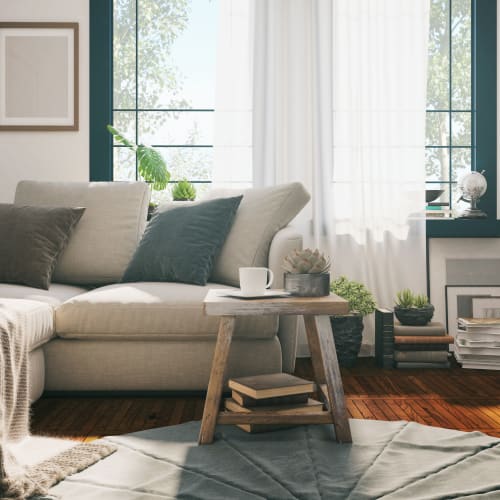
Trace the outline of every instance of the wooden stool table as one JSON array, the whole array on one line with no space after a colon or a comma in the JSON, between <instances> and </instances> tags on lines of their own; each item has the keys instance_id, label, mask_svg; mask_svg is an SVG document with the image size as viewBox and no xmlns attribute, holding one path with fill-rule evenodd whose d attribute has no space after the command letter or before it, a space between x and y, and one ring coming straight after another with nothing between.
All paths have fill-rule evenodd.
<instances>
[{"instance_id":1,"label":"wooden stool table","mask_svg":"<svg viewBox=\"0 0 500 500\"><path fill-rule=\"evenodd\" d=\"M208 444L213 442L216 424L267 424L271 423L306 424L333 423L337 441L346 443L352 441L345 403L343 388L329 315L347 314L349 310L348 302L333 294L323 297L288 297L245 300L223 296L229 291L211 289L204 300L204 314L221 316L199 437L199 444ZM235 317L267 314L290 315L303 315L304 319L315 379L320 393L328 409L321 413L308 413L277 415L271 411L257 411L247 414L219 411L223 389L227 362L235 323Z\"/></svg>"}]
</instances>

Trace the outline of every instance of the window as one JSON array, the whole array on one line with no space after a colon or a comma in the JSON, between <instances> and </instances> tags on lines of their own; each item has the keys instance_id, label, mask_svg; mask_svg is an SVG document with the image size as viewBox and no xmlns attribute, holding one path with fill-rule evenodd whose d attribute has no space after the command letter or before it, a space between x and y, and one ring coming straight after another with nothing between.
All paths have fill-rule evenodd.
<instances>
[{"instance_id":1,"label":"window","mask_svg":"<svg viewBox=\"0 0 500 500\"><path fill-rule=\"evenodd\" d=\"M451 208L457 208L457 200L459 196L457 189L457 180L465 173L476 169L475 115L473 75L474 53L474 46L472 34L472 0L431 0L427 102L426 146L426 167L427 189L444 189L440 201L449 203Z\"/></svg>"},{"instance_id":2,"label":"window","mask_svg":"<svg viewBox=\"0 0 500 500\"><path fill-rule=\"evenodd\" d=\"M137 144L147 144L157 148L164 157L173 182L186 178L197 185L198 192L210 183L213 159L213 124L215 89L216 26L217 0L114 0L113 11L113 124L125 137L133 139ZM113 179L118 180L137 180L137 167L134 153L116 143L113 148Z\"/></svg>"}]
</instances>

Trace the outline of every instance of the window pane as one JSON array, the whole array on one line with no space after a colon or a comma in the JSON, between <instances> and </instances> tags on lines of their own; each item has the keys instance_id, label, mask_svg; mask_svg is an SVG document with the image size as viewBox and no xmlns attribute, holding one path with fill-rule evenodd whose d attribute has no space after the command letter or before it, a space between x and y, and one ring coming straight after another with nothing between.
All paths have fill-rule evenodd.
<instances>
[{"instance_id":1,"label":"window pane","mask_svg":"<svg viewBox=\"0 0 500 500\"><path fill-rule=\"evenodd\" d=\"M114 173L113 177L115 181L132 181L136 180L136 166L135 153L127 148L121 147L115 147L113 150L113 173Z\"/></svg>"},{"instance_id":2,"label":"window pane","mask_svg":"<svg viewBox=\"0 0 500 500\"><path fill-rule=\"evenodd\" d=\"M176 181L185 178L196 181L203 180L210 180L212 175L213 157L213 148L180 148L157 148L165 159L168 169L171 174L171 181Z\"/></svg>"},{"instance_id":3,"label":"window pane","mask_svg":"<svg viewBox=\"0 0 500 500\"><path fill-rule=\"evenodd\" d=\"M114 107L122 109L135 107L135 94L136 90L135 73L135 24L136 20L135 15L135 0L114 0L113 35L113 91Z\"/></svg>"},{"instance_id":4,"label":"window pane","mask_svg":"<svg viewBox=\"0 0 500 500\"><path fill-rule=\"evenodd\" d=\"M428 49L429 57L427 89L427 109L449 109L449 70L450 66L449 55L449 0L431 0L431 8L429 34L429 42Z\"/></svg>"},{"instance_id":5,"label":"window pane","mask_svg":"<svg viewBox=\"0 0 500 500\"><path fill-rule=\"evenodd\" d=\"M467 173L471 173L471 150L468 148L454 148L452 151L452 180L456 181L462 176Z\"/></svg>"},{"instance_id":6,"label":"window pane","mask_svg":"<svg viewBox=\"0 0 500 500\"><path fill-rule=\"evenodd\" d=\"M449 113L439 112L426 112L426 146L445 146L449 145Z\"/></svg>"},{"instance_id":7,"label":"window pane","mask_svg":"<svg viewBox=\"0 0 500 500\"><path fill-rule=\"evenodd\" d=\"M139 17L139 59L138 63L139 83L139 108L214 108L214 98L217 2L212 0L194 0L188 1L166 0L140 0Z\"/></svg>"},{"instance_id":8,"label":"window pane","mask_svg":"<svg viewBox=\"0 0 500 500\"><path fill-rule=\"evenodd\" d=\"M471 146L471 113L469 112L465 113L461 112L452 112L452 142L453 146Z\"/></svg>"},{"instance_id":9,"label":"window pane","mask_svg":"<svg viewBox=\"0 0 500 500\"><path fill-rule=\"evenodd\" d=\"M426 177L427 181L449 180L449 158L450 150L447 148L426 148Z\"/></svg>"},{"instance_id":10,"label":"window pane","mask_svg":"<svg viewBox=\"0 0 500 500\"><path fill-rule=\"evenodd\" d=\"M139 115L139 142L144 144L173 145L209 145L213 144L213 112L141 112Z\"/></svg>"},{"instance_id":11,"label":"window pane","mask_svg":"<svg viewBox=\"0 0 500 500\"><path fill-rule=\"evenodd\" d=\"M125 112L115 111L113 114L113 127L117 130L128 140L135 142L136 138L135 133L135 112ZM115 140L114 142L116 145L117 143Z\"/></svg>"},{"instance_id":12,"label":"window pane","mask_svg":"<svg viewBox=\"0 0 500 500\"><path fill-rule=\"evenodd\" d=\"M471 0L452 0L452 8L451 6L452 17L452 109L466 110L471 109Z\"/></svg>"}]
</instances>

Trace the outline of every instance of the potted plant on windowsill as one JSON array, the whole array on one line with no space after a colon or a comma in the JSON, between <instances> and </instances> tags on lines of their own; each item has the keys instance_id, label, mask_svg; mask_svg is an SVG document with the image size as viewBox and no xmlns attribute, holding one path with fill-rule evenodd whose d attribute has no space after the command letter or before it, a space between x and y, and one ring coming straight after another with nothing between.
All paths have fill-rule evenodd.
<instances>
[{"instance_id":1,"label":"potted plant on windowsill","mask_svg":"<svg viewBox=\"0 0 500 500\"><path fill-rule=\"evenodd\" d=\"M178 181L176 185L172 189L172 197L173 201L194 201L196 197L196 190L193 184L186 179L181 179L183 180Z\"/></svg>"},{"instance_id":2,"label":"potted plant on windowsill","mask_svg":"<svg viewBox=\"0 0 500 500\"><path fill-rule=\"evenodd\" d=\"M121 144L136 153L137 161L137 166L138 172L142 179L149 184L152 190L161 191L166 188L170 179L170 173L167 168L165 161L159 152L154 148L140 144L138 145L127 139L117 130L112 126L108 124L107 129L112 135L115 141ZM156 204L150 202L148 209L148 221L156 209Z\"/></svg>"},{"instance_id":3,"label":"potted plant on windowsill","mask_svg":"<svg viewBox=\"0 0 500 500\"><path fill-rule=\"evenodd\" d=\"M364 325L363 320L365 316L375 311L376 305L373 295L363 284L358 282L349 280L344 276L342 276L331 283L330 288L332 292L348 301L350 312L346 315L336 315L330 317L339 364L345 367L352 367L356 361L361 347Z\"/></svg>"},{"instance_id":4,"label":"potted plant on windowsill","mask_svg":"<svg viewBox=\"0 0 500 500\"><path fill-rule=\"evenodd\" d=\"M330 274L328 272L330 265L329 259L317 249L306 249L302 250L295 250L285 257L282 266L285 272L284 277L284 289L292 295L305 297L322 296L329 295Z\"/></svg>"},{"instance_id":5,"label":"potted plant on windowsill","mask_svg":"<svg viewBox=\"0 0 500 500\"><path fill-rule=\"evenodd\" d=\"M414 294L410 289L404 289L397 293L397 299L394 308L395 317L404 325L419 326L424 326L432 319L434 312L434 306L429 301L428 297L424 294Z\"/></svg>"}]
</instances>

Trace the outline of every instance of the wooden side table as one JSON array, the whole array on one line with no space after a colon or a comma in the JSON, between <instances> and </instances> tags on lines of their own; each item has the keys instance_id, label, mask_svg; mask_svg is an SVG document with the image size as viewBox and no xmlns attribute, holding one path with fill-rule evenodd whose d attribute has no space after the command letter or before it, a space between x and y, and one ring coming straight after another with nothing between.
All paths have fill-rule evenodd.
<instances>
[{"instance_id":1,"label":"wooden side table","mask_svg":"<svg viewBox=\"0 0 500 500\"><path fill-rule=\"evenodd\" d=\"M333 423L337 441L347 443L352 441L345 404L343 388L329 315L349 313L348 301L332 294L325 297L291 297L248 300L242 300L224 296L225 290L209 290L204 301L204 310L207 315L215 315L221 317L201 426L199 437L199 444L208 444L213 442L216 424L267 424L272 423L307 424ZM251 414L224 412L219 411L227 363L235 322L236 316L259 315L266 314L293 315L303 315L313 367L315 380L328 410L321 413L308 413L277 415L271 411L256 411Z\"/></svg>"}]
</instances>

